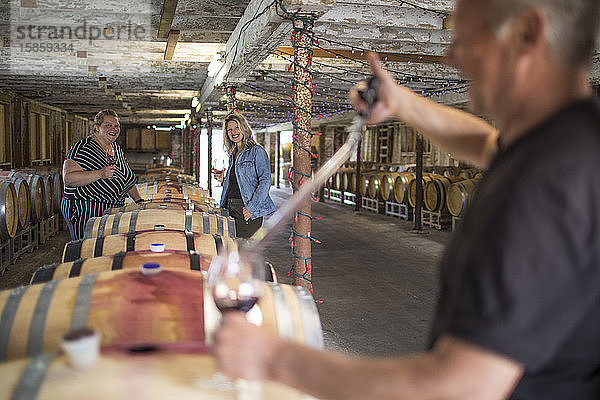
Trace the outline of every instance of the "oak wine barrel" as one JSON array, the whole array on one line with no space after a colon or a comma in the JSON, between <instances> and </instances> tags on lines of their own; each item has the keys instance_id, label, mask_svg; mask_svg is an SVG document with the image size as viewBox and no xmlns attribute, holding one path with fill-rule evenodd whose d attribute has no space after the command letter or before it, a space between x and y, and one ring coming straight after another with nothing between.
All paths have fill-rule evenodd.
<instances>
[{"instance_id":1,"label":"oak wine barrel","mask_svg":"<svg viewBox=\"0 0 600 400\"><path fill-rule=\"evenodd\" d=\"M142 346L155 343L160 344L184 342L194 342L205 343L218 324L218 313L210 292L204 283L204 274L191 271L165 269L153 276L144 276L137 270L125 270L95 273L75 278L49 281L43 284L31 285L0 292L0 313L4 322L0 330L0 362L21 357L31 357L39 354L58 350L58 339L70 330L87 326L101 332L103 345ZM282 337L289 340L321 342L319 318L311 295L301 288L265 282L265 292L258 303L258 310L263 324L279 332Z\"/></svg>"},{"instance_id":2,"label":"oak wine barrel","mask_svg":"<svg viewBox=\"0 0 600 400\"><path fill-rule=\"evenodd\" d=\"M343 181L342 177L343 173L339 170L335 173L333 183L333 189L340 191L343 191Z\"/></svg>"},{"instance_id":3,"label":"oak wine barrel","mask_svg":"<svg viewBox=\"0 0 600 400\"><path fill-rule=\"evenodd\" d=\"M408 188L408 201L411 207L415 207L416 199L415 200L416 190L416 173L414 177L409 181ZM422 184L424 189L426 183L432 180L432 174L423 172Z\"/></svg>"},{"instance_id":4,"label":"oak wine barrel","mask_svg":"<svg viewBox=\"0 0 600 400\"><path fill-rule=\"evenodd\" d=\"M55 213L54 206L55 193L54 192L55 187L54 184L54 178L52 174L45 174L47 175L42 175L42 179L44 183L45 193L45 198L44 205L46 219L50 217Z\"/></svg>"},{"instance_id":5,"label":"oak wine barrel","mask_svg":"<svg viewBox=\"0 0 600 400\"><path fill-rule=\"evenodd\" d=\"M379 192L379 198L384 201L394 201L394 187L395 181L400 174L396 172L387 172L382 175L380 179Z\"/></svg>"},{"instance_id":6,"label":"oak wine barrel","mask_svg":"<svg viewBox=\"0 0 600 400\"><path fill-rule=\"evenodd\" d=\"M14 237L18 229L18 205L17 196L14 184L9 180L0 181L0 239L6 240Z\"/></svg>"},{"instance_id":7,"label":"oak wine barrel","mask_svg":"<svg viewBox=\"0 0 600 400\"><path fill-rule=\"evenodd\" d=\"M122 252L149 250L152 243L164 243L166 251L176 250L185 251L198 251L204 254L215 255L223 245L228 250L239 239L209 234L194 233L189 231L171 230L158 231L150 230L124 234L108 235L95 238L71 241L66 244L63 251L62 262L74 261L78 259L111 255Z\"/></svg>"},{"instance_id":8,"label":"oak wine barrel","mask_svg":"<svg viewBox=\"0 0 600 400\"><path fill-rule=\"evenodd\" d=\"M349 172L349 179L348 183L347 192L354 193L352 194L356 193L357 184L356 181L356 170L353 170Z\"/></svg>"},{"instance_id":9,"label":"oak wine barrel","mask_svg":"<svg viewBox=\"0 0 600 400\"><path fill-rule=\"evenodd\" d=\"M448 189L447 196L447 204L449 212L454 216L458 217L463 215L475 190L477 180L469 179L452 184Z\"/></svg>"},{"instance_id":10,"label":"oak wine barrel","mask_svg":"<svg viewBox=\"0 0 600 400\"><path fill-rule=\"evenodd\" d=\"M84 231L84 238L100 237L105 235L123 233L131 233L136 231L157 230L184 230L201 233L213 233L223 236L236 237L234 218L212 214L170 209L145 209L111 215L107 214L102 216L88 219Z\"/></svg>"},{"instance_id":11,"label":"oak wine barrel","mask_svg":"<svg viewBox=\"0 0 600 400\"><path fill-rule=\"evenodd\" d=\"M372 178L372 176L375 174L371 173L363 173L361 175L359 191L362 197L363 196L367 196L368 194L369 183Z\"/></svg>"},{"instance_id":12,"label":"oak wine barrel","mask_svg":"<svg viewBox=\"0 0 600 400\"><path fill-rule=\"evenodd\" d=\"M380 181L381 179L385 173L383 172L374 172L376 173L372 173L369 179L367 190L368 197L374 199L379 199Z\"/></svg>"},{"instance_id":13,"label":"oak wine barrel","mask_svg":"<svg viewBox=\"0 0 600 400\"><path fill-rule=\"evenodd\" d=\"M21 230L29 226L31 217L31 203L29 186L25 178L17 176L4 176L0 174L0 181L4 181L7 180L12 182L15 188L17 200L18 230Z\"/></svg>"},{"instance_id":14,"label":"oak wine barrel","mask_svg":"<svg viewBox=\"0 0 600 400\"><path fill-rule=\"evenodd\" d=\"M393 201L397 203L408 203L408 186L411 179L414 179L416 173L404 171L398 174L393 183Z\"/></svg>"},{"instance_id":15,"label":"oak wine barrel","mask_svg":"<svg viewBox=\"0 0 600 400\"><path fill-rule=\"evenodd\" d=\"M45 207L46 191L43 177L34 173L30 173L17 171L13 171L15 177L21 177L26 180L29 186L30 194L30 201L31 217L30 219L32 223L36 223L40 222L44 219L45 211Z\"/></svg>"},{"instance_id":16,"label":"oak wine barrel","mask_svg":"<svg viewBox=\"0 0 600 400\"><path fill-rule=\"evenodd\" d=\"M440 175L432 175L433 179L425 184L424 189L424 204L426 209L430 211L447 211L447 191L451 184L460 180L462 178L456 177L447 177Z\"/></svg>"}]
</instances>

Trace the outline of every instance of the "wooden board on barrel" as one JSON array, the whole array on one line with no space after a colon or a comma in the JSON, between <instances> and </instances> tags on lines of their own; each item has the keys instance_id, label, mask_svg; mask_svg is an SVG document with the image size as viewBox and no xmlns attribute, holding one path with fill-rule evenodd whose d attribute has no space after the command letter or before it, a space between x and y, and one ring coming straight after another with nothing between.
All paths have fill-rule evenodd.
<instances>
[{"instance_id":1,"label":"wooden board on barrel","mask_svg":"<svg viewBox=\"0 0 600 400\"><path fill-rule=\"evenodd\" d=\"M12 290L0 292L0 314L3 320L0 330L0 362L4 361L58 350L58 339L71 330L87 326L101 332L103 345L119 344L126 346L187 342L209 343L212 334L218 325L219 314L202 274L192 271L162 270L158 275L146 276L135 270L123 270L86 275L78 278L51 281L44 284L26 286ZM303 288L274 283L264 283L264 294L253 309L248 312L248 317L278 333L282 338L315 347L321 347L323 343L319 318L312 296Z\"/></svg>"},{"instance_id":2,"label":"wooden board on barrel","mask_svg":"<svg viewBox=\"0 0 600 400\"><path fill-rule=\"evenodd\" d=\"M175 230L188 231L207 234L211 233L223 236L235 237L235 222L233 218L207 213L202 213L180 210L159 209L155 210L139 210L111 215L106 214L101 217L91 218L87 221L84 231L84 238L100 237L111 234L126 233L132 233L138 231L161 230Z\"/></svg>"},{"instance_id":3,"label":"wooden board on barrel","mask_svg":"<svg viewBox=\"0 0 600 400\"><path fill-rule=\"evenodd\" d=\"M113 255L120 252L139 251L150 250L153 243L164 243L166 251L198 251L204 254L216 255L220 247L227 249L237 248L236 241L242 240L218 235L195 233L189 231L173 230L156 231L150 230L124 234L108 235L95 238L71 241L66 244L63 253L62 262L74 261L80 258L86 258Z\"/></svg>"}]
</instances>

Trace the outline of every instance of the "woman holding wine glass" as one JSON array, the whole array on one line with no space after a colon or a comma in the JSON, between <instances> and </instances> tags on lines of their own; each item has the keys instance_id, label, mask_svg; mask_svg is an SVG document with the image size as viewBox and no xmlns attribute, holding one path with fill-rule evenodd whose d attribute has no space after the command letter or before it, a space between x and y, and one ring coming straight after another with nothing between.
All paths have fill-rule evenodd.
<instances>
[{"instance_id":1,"label":"woman holding wine glass","mask_svg":"<svg viewBox=\"0 0 600 400\"><path fill-rule=\"evenodd\" d=\"M83 239L85 224L89 218L101 216L106 209L123 206L127 195L131 196L137 204L143 201L136 186L137 178L129 166L120 146L115 142L120 134L120 126L117 113L109 109L98 112L94 119L94 133L74 144L69 150L63 165L63 171L64 191L61 203L61 211L71 234L71 240Z\"/></svg>"},{"instance_id":2,"label":"woman holding wine glass","mask_svg":"<svg viewBox=\"0 0 600 400\"><path fill-rule=\"evenodd\" d=\"M223 183L220 207L229 211L229 215L235 219L237 237L251 237L262 225L263 217L272 213L277 209L269 195L271 183L270 163L266 150L253 140L251 129L245 117L240 112L233 112L226 116L223 125L223 131L224 145L229 155L229 167L226 171L213 168L214 178Z\"/></svg>"}]
</instances>

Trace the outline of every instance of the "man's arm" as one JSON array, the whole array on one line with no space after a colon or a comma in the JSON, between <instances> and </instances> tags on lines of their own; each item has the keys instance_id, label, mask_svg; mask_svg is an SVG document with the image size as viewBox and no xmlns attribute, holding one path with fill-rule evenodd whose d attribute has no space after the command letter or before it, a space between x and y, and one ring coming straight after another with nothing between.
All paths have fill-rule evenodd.
<instances>
[{"instance_id":1,"label":"man's arm","mask_svg":"<svg viewBox=\"0 0 600 400\"><path fill-rule=\"evenodd\" d=\"M483 168L487 167L496 151L498 133L496 129L485 121L469 113L450 107L439 104L418 95L405 87L399 86L388 72L384 70L378 57L374 54L369 54L369 60L373 73L379 80L379 87L377 93L378 100L373 107L368 122L374 124L383 122L391 118L396 118L411 126L424 135L454 157ZM363 104L358 95L355 88L350 92L350 98L355 107L362 108Z\"/></svg>"},{"instance_id":2,"label":"man's arm","mask_svg":"<svg viewBox=\"0 0 600 400\"><path fill-rule=\"evenodd\" d=\"M496 400L507 399L522 375L523 367L517 362L449 336L441 337L432 351L410 357L383 359L362 359L331 352L310 349L300 345L283 341L267 330L250 324L239 314L232 313L224 318L224 323L216 335L215 353L221 369L230 376L251 379L264 379L276 381L298 389L322 400L352 400L365 399L388 400L416 399Z\"/></svg>"},{"instance_id":3,"label":"man's arm","mask_svg":"<svg viewBox=\"0 0 600 400\"><path fill-rule=\"evenodd\" d=\"M89 184L103 178L111 178L113 175L115 170L115 166L108 166L98 170L88 171L83 171L82 167L75 161L71 159L66 159L63 164L63 180L65 185L73 187L81 186Z\"/></svg>"}]
</instances>

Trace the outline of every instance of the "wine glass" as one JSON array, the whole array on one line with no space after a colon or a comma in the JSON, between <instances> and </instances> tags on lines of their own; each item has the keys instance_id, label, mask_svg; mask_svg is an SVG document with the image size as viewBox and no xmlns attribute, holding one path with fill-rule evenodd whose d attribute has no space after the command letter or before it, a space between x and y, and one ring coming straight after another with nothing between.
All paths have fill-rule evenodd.
<instances>
[{"instance_id":1,"label":"wine glass","mask_svg":"<svg viewBox=\"0 0 600 400\"><path fill-rule=\"evenodd\" d=\"M116 155L114 154L114 150L111 152L112 149L107 149L106 154L107 163L109 166L113 166L116 165L117 159Z\"/></svg>"},{"instance_id":2,"label":"wine glass","mask_svg":"<svg viewBox=\"0 0 600 400\"><path fill-rule=\"evenodd\" d=\"M212 169L213 175L220 174L222 174L224 171L225 165L225 161L222 159L213 159L212 162Z\"/></svg>"},{"instance_id":3,"label":"wine glass","mask_svg":"<svg viewBox=\"0 0 600 400\"><path fill-rule=\"evenodd\" d=\"M262 321L262 315L258 309L254 307L264 292L265 264L264 260L259 252L247 247L243 247L238 251L225 251L213 258L207 274L207 283L212 295L215 304L221 313L240 311L245 314L250 322L258 324ZM213 376L212 380L214 387L231 388L237 389L237 399L262 399L262 383L238 379L233 383L228 380L226 376L217 371ZM257 314L253 314L256 309Z\"/></svg>"},{"instance_id":4,"label":"wine glass","mask_svg":"<svg viewBox=\"0 0 600 400\"><path fill-rule=\"evenodd\" d=\"M240 251L224 251L212 260L208 273L208 282L216 307L223 313L233 311L239 311L245 314L255 305L264 292L265 264L261 255L257 252L247 248L241 248Z\"/></svg>"}]
</instances>

